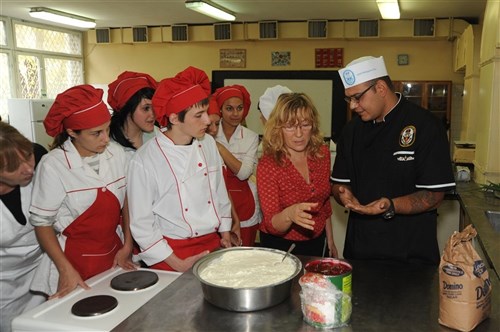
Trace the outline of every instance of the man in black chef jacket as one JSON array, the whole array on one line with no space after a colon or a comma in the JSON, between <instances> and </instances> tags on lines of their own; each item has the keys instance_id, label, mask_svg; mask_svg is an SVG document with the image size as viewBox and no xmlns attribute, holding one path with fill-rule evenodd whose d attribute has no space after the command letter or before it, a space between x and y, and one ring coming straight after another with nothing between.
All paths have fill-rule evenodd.
<instances>
[{"instance_id":1,"label":"man in black chef jacket","mask_svg":"<svg viewBox=\"0 0 500 332\"><path fill-rule=\"evenodd\" d=\"M331 176L332 193L338 203L350 210L344 249L344 258L351 259L389 260L433 264L438 264L440 257L437 240L437 208L443 199L445 192L454 188L455 184L450 158L448 140L442 123L428 111L408 101L395 91L382 57L377 58L369 56L356 59L339 71L345 90L345 99L351 110L357 114L345 127L337 145L337 153Z\"/></svg>"}]
</instances>

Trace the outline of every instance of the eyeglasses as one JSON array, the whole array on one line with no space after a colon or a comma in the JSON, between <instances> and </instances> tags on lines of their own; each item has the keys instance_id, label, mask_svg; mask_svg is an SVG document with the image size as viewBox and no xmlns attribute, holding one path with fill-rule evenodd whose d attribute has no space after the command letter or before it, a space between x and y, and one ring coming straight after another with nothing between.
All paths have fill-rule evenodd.
<instances>
[{"instance_id":1,"label":"eyeglasses","mask_svg":"<svg viewBox=\"0 0 500 332\"><path fill-rule=\"evenodd\" d=\"M308 131L312 129L312 124L308 122L305 122L300 124L294 125L286 124L288 125L283 126L283 129L287 132L295 132L297 129L301 129L303 131Z\"/></svg>"},{"instance_id":2,"label":"eyeglasses","mask_svg":"<svg viewBox=\"0 0 500 332\"><path fill-rule=\"evenodd\" d=\"M345 96L344 99L348 104L353 103L351 102L359 103L363 95L368 91L374 86L375 86L376 82L360 93L356 94L352 96Z\"/></svg>"}]
</instances>

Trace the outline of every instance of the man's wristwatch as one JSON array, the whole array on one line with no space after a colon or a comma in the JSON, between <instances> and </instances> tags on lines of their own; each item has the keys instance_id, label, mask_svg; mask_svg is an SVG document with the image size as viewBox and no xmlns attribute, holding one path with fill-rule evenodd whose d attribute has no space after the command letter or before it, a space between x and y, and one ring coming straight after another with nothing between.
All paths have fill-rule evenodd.
<instances>
[{"instance_id":1,"label":"man's wristwatch","mask_svg":"<svg viewBox=\"0 0 500 332\"><path fill-rule=\"evenodd\" d=\"M394 204L392 200L393 199L388 198L390 203L390 205L387 211L385 211L382 215L382 217L386 220L392 219L395 215L395 209Z\"/></svg>"}]
</instances>

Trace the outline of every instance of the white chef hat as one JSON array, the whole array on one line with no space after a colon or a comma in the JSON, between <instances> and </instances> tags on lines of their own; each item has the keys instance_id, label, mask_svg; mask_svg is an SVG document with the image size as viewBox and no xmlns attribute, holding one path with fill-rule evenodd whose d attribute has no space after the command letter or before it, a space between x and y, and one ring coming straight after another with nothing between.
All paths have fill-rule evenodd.
<instances>
[{"instance_id":1,"label":"white chef hat","mask_svg":"<svg viewBox=\"0 0 500 332\"><path fill-rule=\"evenodd\" d=\"M339 73L344 86L346 89L360 84L368 81L388 75L385 65L384 61L383 56L377 58L372 56L366 56L356 59L351 62L344 68L339 70Z\"/></svg>"},{"instance_id":2,"label":"white chef hat","mask_svg":"<svg viewBox=\"0 0 500 332\"><path fill-rule=\"evenodd\" d=\"M259 98L259 102L258 106L262 114L267 121L276 103L279 96L284 93L290 93L292 92L288 87L277 85L266 89L263 95Z\"/></svg>"}]
</instances>

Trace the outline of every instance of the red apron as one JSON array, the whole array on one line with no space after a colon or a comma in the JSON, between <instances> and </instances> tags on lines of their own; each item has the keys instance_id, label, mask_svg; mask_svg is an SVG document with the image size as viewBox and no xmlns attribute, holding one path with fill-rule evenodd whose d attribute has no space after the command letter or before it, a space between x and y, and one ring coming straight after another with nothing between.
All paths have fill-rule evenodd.
<instances>
[{"instance_id":1,"label":"red apron","mask_svg":"<svg viewBox=\"0 0 500 332\"><path fill-rule=\"evenodd\" d=\"M255 225L247 227L241 227L240 230L240 235L242 242L241 246L246 246L253 247L255 244L257 232L259 228L259 224L255 224Z\"/></svg>"},{"instance_id":2,"label":"red apron","mask_svg":"<svg viewBox=\"0 0 500 332\"><path fill-rule=\"evenodd\" d=\"M173 250L174 254L181 259L185 259L186 258L200 253L206 250L212 251L220 247L220 236L216 233L212 233L198 237L185 239L173 239L163 236ZM171 271L176 271L169 266L166 262L163 261L153 265L149 268Z\"/></svg>"},{"instance_id":3,"label":"red apron","mask_svg":"<svg viewBox=\"0 0 500 332\"><path fill-rule=\"evenodd\" d=\"M226 167L224 167L224 177L227 189L235 207L236 212L241 222L241 221L245 221L251 218L255 212L255 201L247 180L243 180L238 179L236 175L232 171Z\"/></svg>"},{"instance_id":4,"label":"red apron","mask_svg":"<svg viewBox=\"0 0 500 332\"><path fill-rule=\"evenodd\" d=\"M119 201L113 193L105 188L97 189L97 197L93 204L64 230L63 234L67 237L64 251L66 256L73 266L80 274L83 281L112 267L115 256L118 250L122 247L122 243L116 231L120 218L121 211Z\"/></svg>"}]
</instances>

